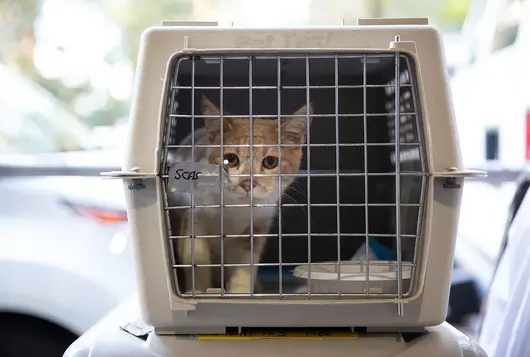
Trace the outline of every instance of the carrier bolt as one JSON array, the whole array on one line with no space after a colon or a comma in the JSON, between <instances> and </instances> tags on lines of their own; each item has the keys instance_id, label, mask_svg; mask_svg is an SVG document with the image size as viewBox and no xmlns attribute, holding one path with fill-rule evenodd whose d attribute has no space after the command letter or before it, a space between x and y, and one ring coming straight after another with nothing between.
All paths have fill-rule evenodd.
<instances>
[{"instance_id":1,"label":"carrier bolt","mask_svg":"<svg viewBox=\"0 0 530 357\"><path fill-rule=\"evenodd\" d=\"M443 187L447 189L460 189L461 187L461 185L457 183L457 178L455 177L449 177L444 180ZM457 171L457 168L452 167L447 170L449 171Z\"/></svg>"},{"instance_id":2,"label":"carrier bolt","mask_svg":"<svg viewBox=\"0 0 530 357\"><path fill-rule=\"evenodd\" d=\"M137 190L144 189L145 187L142 180L140 179L133 179L132 182L128 187L129 190ZM139 172L142 170L138 167L134 167L129 170L132 172Z\"/></svg>"}]
</instances>

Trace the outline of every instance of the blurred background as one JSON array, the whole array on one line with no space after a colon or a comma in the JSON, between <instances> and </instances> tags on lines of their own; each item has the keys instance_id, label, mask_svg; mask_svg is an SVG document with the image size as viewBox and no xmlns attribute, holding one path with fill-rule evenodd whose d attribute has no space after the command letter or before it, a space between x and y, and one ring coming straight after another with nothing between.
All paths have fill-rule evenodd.
<instances>
[{"instance_id":1,"label":"blurred background","mask_svg":"<svg viewBox=\"0 0 530 357\"><path fill-rule=\"evenodd\" d=\"M530 0L525 0L330 0L152 0L0 0L0 326L2 351L22 351L29 340L41 344L44 356L60 356L66 347L135 288L132 258L121 182L103 180L96 176L102 171L119 169L123 153L140 35L143 30L164 20L208 20L254 26L307 25L355 24L358 17L428 17L443 33L446 58L465 167L490 171L488 179L471 181L465 185L448 320L472 335L484 296L504 245L504 234L527 186L526 166L530 157L530 93L527 89L530 77Z\"/></svg>"}]
</instances>

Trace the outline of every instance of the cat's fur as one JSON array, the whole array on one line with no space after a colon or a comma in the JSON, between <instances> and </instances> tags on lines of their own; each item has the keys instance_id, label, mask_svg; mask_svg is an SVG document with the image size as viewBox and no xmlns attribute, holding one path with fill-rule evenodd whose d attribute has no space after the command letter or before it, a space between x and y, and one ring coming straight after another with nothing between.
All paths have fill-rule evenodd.
<instances>
[{"instance_id":1,"label":"cat's fur","mask_svg":"<svg viewBox=\"0 0 530 357\"><path fill-rule=\"evenodd\" d=\"M225 238L223 250L224 264L248 264L244 267L225 267L224 276L225 287L228 293L250 293L253 289L251 279L256 282L257 268L249 269L252 253L254 265L259 263L267 237L253 237L253 253L251 249L250 238ZM178 239L177 247L181 263L188 265L192 264L192 253L196 264L221 264L221 240L217 238L195 238L192 245L192 239ZM294 181L294 177L282 177L282 185L279 190L278 176L253 177L253 187L254 204L267 203L276 203L287 187ZM205 127L195 131L195 144L220 144L220 128L219 109L203 96L202 101L202 112L205 116ZM307 126L307 109L305 105L294 113L297 117L281 118L281 144L304 144L306 140ZM223 116L223 145L250 144L250 120L246 118L234 118L225 112ZM224 207L224 234L250 234L250 207ZM196 208L194 212L194 235L220 235L220 208ZM278 145L278 120L253 117L253 144ZM250 204L250 177L231 177L230 182L224 191L224 204ZM212 287L221 287L221 270L205 267L195 267L195 293L201 293ZM281 147L281 172L287 174L298 173L303 152L301 147ZM276 207L253 207L254 234L267 234L277 211ZM224 147L224 155L235 154L239 159L239 165L229 168L229 174L250 174L250 148L244 147L230 148ZM269 170L261 164L266 155L278 157L278 147L253 147L253 174L265 173L273 174L278 172L278 167ZM220 148L195 148L195 161L220 165ZM201 191L195 194L195 205L220 204L220 192ZM191 235L191 215L189 211L179 216L178 235ZM191 161L191 148L181 148L174 154L173 161ZM183 268L185 291L192 291L192 275L191 268ZM181 144L192 144L190 135ZM308 112L312 113L311 104Z\"/></svg>"}]
</instances>

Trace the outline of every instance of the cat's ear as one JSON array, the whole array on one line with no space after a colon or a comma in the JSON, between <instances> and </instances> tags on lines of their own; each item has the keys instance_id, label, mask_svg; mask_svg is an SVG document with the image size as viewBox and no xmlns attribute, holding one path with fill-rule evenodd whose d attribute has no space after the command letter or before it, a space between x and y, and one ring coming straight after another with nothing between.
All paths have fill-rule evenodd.
<instances>
[{"instance_id":1,"label":"cat's ear","mask_svg":"<svg viewBox=\"0 0 530 357\"><path fill-rule=\"evenodd\" d=\"M214 116L212 117L220 116L220 109L209 100L206 96L202 95L201 100L201 107L202 115L209 116Z\"/></svg>"},{"instance_id":2,"label":"cat's ear","mask_svg":"<svg viewBox=\"0 0 530 357\"><path fill-rule=\"evenodd\" d=\"M201 107L202 115L204 115L205 126L208 138L212 142L219 141L221 125L220 115L220 109L216 106L209 100L203 95L201 101ZM232 130L232 124L229 118L223 117L223 132L225 133Z\"/></svg>"},{"instance_id":3,"label":"cat's ear","mask_svg":"<svg viewBox=\"0 0 530 357\"><path fill-rule=\"evenodd\" d=\"M282 143L291 144L304 144L306 140L308 125L310 125L312 118L313 111L311 102L308 109L306 104L296 111L295 111L291 117L281 118L281 139Z\"/></svg>"}]
</instances>

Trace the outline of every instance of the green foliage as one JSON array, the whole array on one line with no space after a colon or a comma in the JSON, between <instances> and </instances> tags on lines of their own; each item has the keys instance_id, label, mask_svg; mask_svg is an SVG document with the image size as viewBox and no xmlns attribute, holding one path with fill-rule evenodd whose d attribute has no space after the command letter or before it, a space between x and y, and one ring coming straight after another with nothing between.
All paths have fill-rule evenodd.
<instances>
[{"instance_id":1,"label":"green foliage","mask_svg":"<svg viewBox=\"0 0 530 357\"><path fill-rule=\"evenodd\" d=\"M415 0L379 0L383 2L384 16L391 17L428 17L431 23L435 23L439 28L445 31L457 31L461 28L471 1L472 0L449 0L437 1ZM378 0L366 0L369 1L380 1Z\"/></svg>"},{"instance_id":2,"label":"green foliage","mask_svg":"<svg viewBox=\"0 0 530 357\"><path fill-rule=\"evenodd\" d=\"M189 18L192 8L192 0L159 0L155 1L137 0L115 1L96 0L106 9L111 19L123 29L126 37L125 49L129 52L129 57L134 65L136 65L140 37L142 32L148 27L160 25L163 20L181 20Z\"/></svg>"},{"instance_id":3,"label":"green foliage","mask_svg":"<svg viewBox=\"0 0 530 357\"><path fill-rule=\"evenodd\" d=\"M437 15L437 19L440 25L448 29L455 29L459 30L464 22L471 0L445 0L444 4L441 8L439 14Z\"/></svg>"},{"instance_id":4,"label":"green foliage","mask_svg":"<svg viewBox=\"0 0 530 357\"><path fill-rule=\"evenodd\" d=\"M137 61L141 33L148 27L159 25L164 20L170 19L175 20L184 19L188 18L192 9L191 0L159 0L155 1L137 0L111 1L98 0L93 0L100 4L113 22L119 25L123 32L125 37L122 47L132 64L134 69ZM89 119L92 125L100 125L108 123L108 118L112 118L116 120L128 114L128 103L119 102L113 101L107 105L107 110L99 110L92 114Z\"/></svg>"},{"instance_id":5,"label":"green foliage","mask_svg":"<svg viewBox=\"0 0 530 357\"><path fill-rule=\"evenodd\" d=\"M42 77L33 64L33 58L21 49L20 42L24 39L34 40L33 34L35 21L39 15L44 0L0 0L0 61L16 68L22 73L52 93L68 105L73 102L81 94L90 93L93 89L90 84L75 88L66 87L60 80L50 80ZM134 66L136 65L140 37L143 30L148 27L160 24L163 20L172 19L184 19L188 17L192 9L191 0L159 0L155 1L137 0L87 0L97 3L109 17L111 21L115 23L122 29L124 36L121 50ZM87 124L91 126L110 124L128 114L130 103L110 98L105 107L81 118ZM124 58L107 58L109 64Z\"/></svg>"}]
</instances>

